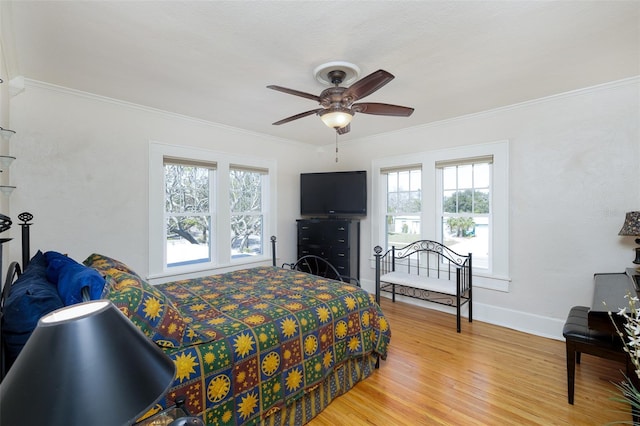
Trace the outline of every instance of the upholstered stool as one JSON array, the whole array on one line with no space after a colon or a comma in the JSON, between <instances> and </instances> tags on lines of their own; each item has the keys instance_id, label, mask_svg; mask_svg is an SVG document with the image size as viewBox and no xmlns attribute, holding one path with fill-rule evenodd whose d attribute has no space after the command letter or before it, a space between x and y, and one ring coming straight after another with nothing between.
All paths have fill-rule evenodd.
<instances>
[{"instance_id":1,"label":"upholstered stool","mask_svg":"<svg viewBox=\"0 0 640 426\"><path fill-rule=\"evenodd\" d=\"M620 337L616 334L602 332L598 330L590 329L588 325L588 317L589 307L581 306L575 306L570 311L566 322L563 329L563 334L566 340L566 353L567 369L568 391L568 400L569 404L574 404L575 363L580 363L581 353L584 353L620 362L627 363L627 356L624 351Z\"/></svg>"}]
</instances>

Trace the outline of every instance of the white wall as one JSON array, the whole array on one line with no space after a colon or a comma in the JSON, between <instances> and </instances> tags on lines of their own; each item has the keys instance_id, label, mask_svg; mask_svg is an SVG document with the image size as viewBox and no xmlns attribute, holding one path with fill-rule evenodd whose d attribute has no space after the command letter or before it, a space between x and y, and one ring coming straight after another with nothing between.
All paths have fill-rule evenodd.
<instances>
[{"instance_id":1,"label":"white wall","mask_svg":"<svg viewBox=\"0 0 640 426\"><path fill-rule=\"evenodd\" d=\"M221 152L270 158L276 160L278 173L278 224L275 232L278 238L278 255L282 262L296 260L296 234L295 221L299 213L298 189L300 171L312 167L309 162L317 162L319 155L309 155L310 148L305 144L278 139L165 113L154 111L115 101L51 86L28 80L25 91L11 100L11 125L15 127L17 134L12 144L12 154L18 158L12 166L12 179L17 188L11 197L11 217L16 218L20 212L30 211L34 216L32 231L32 253L38 249L65 252L80 262L93 252L112 256L126 262L141 275L148 274L148 162L150 141L195 147ZM19 259L19 226L14 226L11 232L18 242L10 246L12 258ZM334 159L331 153L326 153L327 161Z\"/></svg>"},{"instance_id":2,"label":"white wall","mask_svg":"<svg viewBox=\"0 0 640 426\"><path fill-rule=\"evenodd\" d=\"M246 153L278 160L278 247L282 262L296 258L295 220L298 216L299 172L357 169L371 170L372 160L388 156L509 139L510 147L510 248L510 289L508 293L479 289L475 291L474 318L557 338L570 305L591 304L593 272L621 271L632 264L633 238L617 236L626 211L640 209L639 79L634 79L498 110L353 142L340 142L339 163L334 162L334 144L319 148L170 115L29 81L24 92L11 99L11 126L17 133L10 152L18 158L12 166L12 183L18 187L11 197L11 218L24 210L34 213L32 248L66 252L79 261L96 251L123 260L142 274L148 273L148 141L181 144L231 153ZM373 271L368 267L373 245L368 218L362 223L362 285L372 289ZM19 243L10 244L11 258L19 259ZM14 226L11 234L19 242L19 227Z\"/></svg>"},{"instance_id":3,"label":"white wall","mask_svg":"<svg viewBox=\"0 0 640 426\"><path fill-rule=\"evenodd\" d=\"M639 79L632 79L501 109L380 136L342 145L342 155L359 159L357 166L371 168L371 160L388 156L503 140L509 140L510 172L510 288L508 293L475 288L474 318L540 334L559 338L569 307L576 305L590 305L593 292L593 274L599 272L620 272L633 265L633 238L617 236L627 211L640 209L640 134ZM371 240L371 232L364 232L362 238L363 250L370 258L373 246L383 242ZM363 282L373 289L373 271L363 257ZM369 230L371 225L365 222L363 228Z\"/></svg>"}]
</instances>

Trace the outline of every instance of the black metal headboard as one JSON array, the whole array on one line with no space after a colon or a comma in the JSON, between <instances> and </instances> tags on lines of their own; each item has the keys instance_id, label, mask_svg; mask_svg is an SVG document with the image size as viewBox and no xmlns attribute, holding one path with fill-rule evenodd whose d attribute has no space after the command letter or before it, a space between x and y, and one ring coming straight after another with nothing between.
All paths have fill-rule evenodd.
<instances>
[{"instance_id":1,"label":"black metal headboard","mask_svg":"<svg viewBox=\"0 0 640 426\"><path fill-rule=\"evenodd\" d=\"M32 223L28 223L33 219L33 215L27 212L22 212L18 217L23 223L20 224L22 228L22 269L19 262L15 261L10 264L7 272L5 281L3 283L1 276L3 270L2 265L2 257L3 259L2 248L3 244L11 240L11 238L0 238L0 322L2 319L5 301L8 297L13 283L16 278L21 275L22 271L28 265L30 258L30 232L29 228ZM6 374L4 346L2 335L0 333L0 383ZM0 233L10 229L12 223L9 217L0 214Z\"/></svg>"}]
</instances>

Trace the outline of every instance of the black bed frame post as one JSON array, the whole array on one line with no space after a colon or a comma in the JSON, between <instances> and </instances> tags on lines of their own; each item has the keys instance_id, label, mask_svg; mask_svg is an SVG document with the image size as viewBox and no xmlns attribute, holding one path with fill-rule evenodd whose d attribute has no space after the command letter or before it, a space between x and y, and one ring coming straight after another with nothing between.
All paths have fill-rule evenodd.
<instances>
[{"instance_id":1,"label":"black bed frame post","mask_svg":"<svg viewBox=\"0 0 640 426\"><path fill-rule=\"evenodd\" d=\"M275 268L276 264L276 236L271 236L270 238L272 249L272 264Z\"/></svg>"},{"instance_id":2,"label":"black bed frame post","mask_svg":"<svg viewBox=\"0 0 640 426\"><path fill-rule=\"evenodd\" d=\"M0 214L0 233L1 233L10 229L12 223L11 219L7 216ZM3 244L13 239L11 238L0 238L0 289L3 288L1 275L3 270L3 252L2 248ZM1 372L4 373L4 371Z\"/></svg>"},{"instance_id":3,"label":"black bed frame post","mask_svg":"<svg viewBox=\"0 0 640 426\"><path fill-rule=\"evenodd\" d=\"M27 222L33 219L33 215L27 212L23 212L18 215L18 219L22 221L20 225L22 229L22 270L25 270L30 260L30 229L29 229L32 224Z\"/></svg>"},{"instance_id":4,"label":"black bed frame post","mask_svg":"<svg viewBox=\"0 0 640 426\"><path fill-rule=\"evenodd\" d=\"M375 258L375 297L376 303L380 304L380 282L381 256L382 248L379 246L375 246L374 249L375 255L374 253Z\"/></svg>"}]
</instances>

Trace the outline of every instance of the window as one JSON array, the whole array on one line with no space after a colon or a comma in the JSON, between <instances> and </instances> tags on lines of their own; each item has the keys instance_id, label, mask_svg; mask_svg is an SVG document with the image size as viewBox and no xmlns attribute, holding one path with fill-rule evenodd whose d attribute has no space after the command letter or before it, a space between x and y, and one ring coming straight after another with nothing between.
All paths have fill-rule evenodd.
<instances>
[{"instance_id":1,"label":"window","mask_svg":"<svg viewBox=\"0 0 640 426\"><path fill-rule=\"evenodd\" d=\"M275 209L277 196L274 176L276 172L275 160L238 156L196 148L168 145L151 142L149 155L149 280L153 283L164 282L178 275L203 272L208 273L215 269L235 267L246 264L271 261L271 255L268 236L276 234L276 220Z\"/></svg>"},{"instance_id":2,"label":"window","mask_svg":"<svg viewBox=\"0 0 640 426\"><path fill-rule=\"evenodd\" d=\"M387 248L403 246L420 238L421 232L421 221L422 195L421 191L422 179L420 168L407 168L405 169L390 169L381 171L386 177L386 213L385 222L386 226L385 239Z\"/></svg>"},{"instance_id":3,"label":"window","mask_svg":"<svg viewBox=\"0 0 640 426\"><path fill-rule=\"evenodd\" d=\"M491 203L490 190L492 157L478 159L462 159L436 163L441 184L438 188L441 200L441 209L439 213L441 218L440 227L441 242L454 251L461 254L473 253L473 268L489 269L489 237L491 233Z\"/></svg>"},{"instance_id":4,"label":"window","mask_svg":"<svg viewBox=\"0 0 640 426\"><path fill-rule=\"evenodd\" d=\"M211 190L214 186L214 175L215 165L197 164L165 157L164 165L165 199L165 217L166 263L169 268L178 266L211 261L212 253L211 239L213 238L212 221L213 194Z\"/></svg>"},{"instance_id":5,"label":"window","mask_svg":"<svg viewBox=\"0 0 640 426\"><path fill-rule=\"evenodd\" d=\"M404 245L419 239L427 239L441 242L460 254L473 253L474 281L475 286L508 292L509 274L509 215L508 192L509 170L507 141L457 147L373 160L373 176L380 177L372 181L372 244L384 247Z\"/></svg>"},{"instance_id":6,"label":"window","mask_svg":"<svg viewBox=\"0 0 640 426\"><path fill-rule=\"evenodd\" d=\"M260 170L245 169L239 166L232 166L230 173L231 236L231 250L232 258L260 255L264 252L263 241L263 223L264 219L263 210L263 180L267 175L266 171Z\"/></svg>"}]
</instances>

